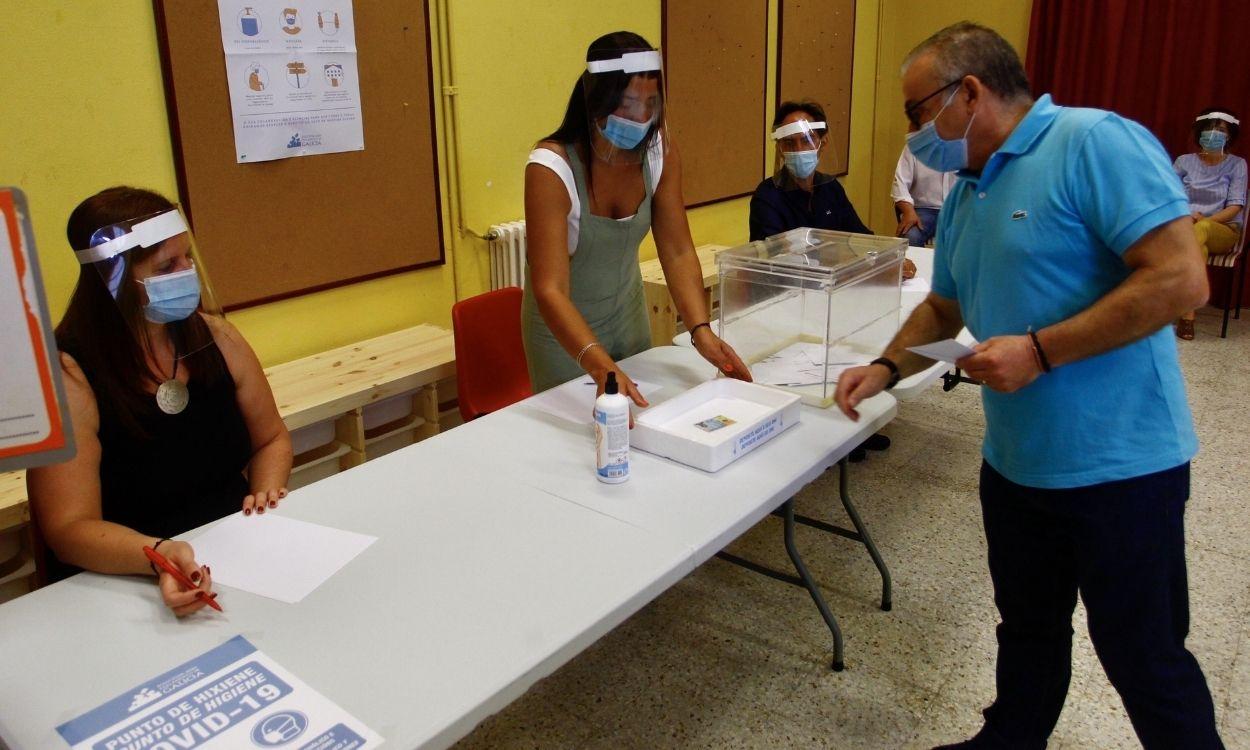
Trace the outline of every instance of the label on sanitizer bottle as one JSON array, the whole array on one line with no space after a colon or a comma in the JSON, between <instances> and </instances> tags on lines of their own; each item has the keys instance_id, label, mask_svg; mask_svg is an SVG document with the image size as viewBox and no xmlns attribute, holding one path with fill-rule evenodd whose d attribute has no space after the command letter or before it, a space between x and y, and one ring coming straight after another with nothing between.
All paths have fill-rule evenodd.
<instances>
[{"instance_id":1,"label":"label on sanitizer bottle","mask_svg":"<svg viewBox=\"0 0 1250 750\"><path fill-rule=\"evenodd\" d=\"M625 481L629 475L629 413L627 409L622 412L610 413L595 408L594 417L596 452L596 466L599 479L606 482L618 482Z\"/></svg>"}]
</instances>

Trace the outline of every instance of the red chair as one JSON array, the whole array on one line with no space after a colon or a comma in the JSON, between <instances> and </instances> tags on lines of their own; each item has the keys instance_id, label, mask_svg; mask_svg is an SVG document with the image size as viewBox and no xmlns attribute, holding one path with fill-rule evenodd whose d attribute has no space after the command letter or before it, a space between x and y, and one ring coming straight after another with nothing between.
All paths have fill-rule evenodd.
<instances>
[{"instance_id":1,"label":"red chair","mask_svg":"<svg viewBox=\"0 0 1250 750\"><path fill-rule=\"evenodd\" d=\"M520 319L522 291L519 287L506 287L460 301L452 307L452 316L456 362L459 409L463 419L467 422L533 395L522 341Z\"/></svg>"}]
</instances>

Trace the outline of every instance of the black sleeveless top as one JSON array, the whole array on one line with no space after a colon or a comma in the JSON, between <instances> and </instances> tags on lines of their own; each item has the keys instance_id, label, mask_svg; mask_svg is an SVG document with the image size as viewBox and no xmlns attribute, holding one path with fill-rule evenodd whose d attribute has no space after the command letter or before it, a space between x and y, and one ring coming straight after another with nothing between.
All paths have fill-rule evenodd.
<instances>
[{"instance_id":1,"label":"black sleeveless top","mask_svg":"<svg viewBox=\"0 0 1250 750\"><path fill-rule=\"evenodd\" d=\"M210 387L192 377L188 383L189 403L179 415L166 415L157 407L154 395L144 401L145 407L135 415L145 434L138 437L121 422L113 404L96 394L99 417L98 438L101 446L100 481L103 520L120 524L147 535L169 538L240 510L250 486L242 473L252 456L251 440L236 400L236 386L222 360L223 377ZM216 345L197 355L223 358ZM84 369L88 382L93 382L92 373Z\"/></svg>"}]
</instances>

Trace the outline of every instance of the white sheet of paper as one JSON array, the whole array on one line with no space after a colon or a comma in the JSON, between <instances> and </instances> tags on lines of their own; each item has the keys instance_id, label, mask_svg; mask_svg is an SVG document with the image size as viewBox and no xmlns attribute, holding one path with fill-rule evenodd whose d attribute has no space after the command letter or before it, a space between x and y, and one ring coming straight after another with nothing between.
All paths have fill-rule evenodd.
<instances>
[{"instance_id":1,"label":"white sheet of paper","mask_svg":"<svg viewBox=\"0 0 1250 750\"><path fill-rule=\"evenodd\" d=\"M825 379L824 359L826 355L823 344L808 342L797 342L750 366L753 380L758 383L781 386L800 386L821 384ZM828 372L828 382L836 382L841 373L848 368L871 361L871 357L843 346L834 346L828 350L829 363Z\"/></svg>"},{"instance_id":2,"label":"white sheet of paper","mask_svg":"<svg viewBox=\"0 0 1250 750\"><path fill-rule=\"evenodd\" d=\"M927 293L932 289L928 280L919 276L910 279L903 281L901 287L904 292Z\"/></svg>"},{"instance_id":3,"label":"white sheet of paper","mask_svg":"<svg viewBox=\"0 0 1250 750\"><path fill-rule=\"evenodd\" d=\"M587 377L566 383L533 396L526 403L549 413L576 424L585 425L591 424L596 392L595 381ZM653 393L659 390L661 386L640 381L633 381L644 397L648 397Z\"/></svg>"},{"instance_id":4,"label":"white sheet of paper","mask_svg":"<svg viewBox=\"0 0 1250 750\"><path fill-rule=\"evenodd\" d=\"M962 358L975 353L972 349L954 339L945 340L923 345L908 347L908 351L915 353L928 358L943 362L953 363Z\"/></svg>"},{"instance_id":5,"label":"white sheet of paper","mask_svg":"<svg viewBox=\"0 0 1250 750\"><path fill-rule=\"evenodd\" d=\"M374 542L376 537L341 530L286 517L272 512L244 517L241 512L233 514L202 534L190 540L198 563L211 566L213 582L287 603L298 603Z\"/></svg>"}]
</instances>

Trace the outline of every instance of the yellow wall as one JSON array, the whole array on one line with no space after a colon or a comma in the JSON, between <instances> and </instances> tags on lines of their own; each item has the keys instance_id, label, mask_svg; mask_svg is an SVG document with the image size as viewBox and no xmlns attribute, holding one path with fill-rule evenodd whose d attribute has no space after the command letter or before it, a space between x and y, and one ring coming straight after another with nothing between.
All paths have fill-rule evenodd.
<instances>
[{"instance_id":1,"label":"yellow wall","mask_svg":"<svg viewBox=\"0 0 1250 750\"><path fill-rule=\"evenodd\" d=\"M150 3L143 0L93 0L58 4L54 10L41 3L7 3L4 9L6 62L10 72L0 102L4 141L0 149L0 184L18 184L27 193L45 284L57 320L78 276L78 266L63 236L67 215L81 199L112 184L129 183L150 187L172 197L176 188Z\"/></svg>"},{"instance_id":2,"label":"yellow wall","mask_svg":"<svg viewBox=\"0 0 1250 750\"><path fill-rule=\"evenodd\" d=\"M230 313L267 366L420 322L448 325L453 301L485 290L490 282L486 244L472 234L523 214L523 162L532 142L558 124L589 40L603 33L627 27L660 44L661 10L658 0L589 3L570 0L432 0L432 38L446 40L449 56L434 55L436 84L456 87L437 99L448 264ZM80 199L110 184L127 183L150 187L174 197L176 188L150 0L80 0L49 10L39 3L17 3L5 13L11 75L0 108L7 141L0 151L0 184L17 184L27 191L54 319L60 317L79 271L62 237L65 218ZM992 24L1021 45L1027 30L1028 0L968 0L959 11L940 10L924 0L859 0L856 15L850 170L844 182L854 204L876 230L889 230L889 177L903 140L897 88L897 63L910 46L943 24L966 17ZM689 218L696 243L737 244L747 237L747 198L692 210ZM775 25L777 0L770 0L770 24ZM654 257L654 246L647 242L643 257ZM760 176L772 166L769 151Z\"/></svg>"},{"instance_id":3,"label":"yellow wall","mask_svg":"<svg viewBox=\"0 0 1250 750\"><path fill-rule=\"evenodd\" d=\"M900 66L907 53L931 34L950 24L965 20L981 23L998 31L1014 46L1023 59L1026 50L1032 2L1028 0L962 0L956 3L936 3L931 0L881 0L881 42L877 51L878 82L872 143L871 193L872 199L867 221L876 232L892 234L896 224L889 194L897 160L905 144L906 126L900 82Z\"/></svg>"},{"instance_id":4,"label":"yellow wall","mask_svg":"<svg viewBox=\"0 0 1250 750\"><path fill-rule=\"evenodd\" d=\"M4 123L5 144L0 149L0 184L17 184L27 193L53 319L59 319L79 274L63 235L68 212L83 198L109 185L125 183L148 187L175 198L176 187L151 0L78 0L50 9L44 3L10 3L5 8L7 62L12 72L0 102L0 122ZM450 325L449 308L455 298L451 264L443 267L390 277L230 314L266 364L276 363L425 321Z\"/></svg>"}]
</instances>

